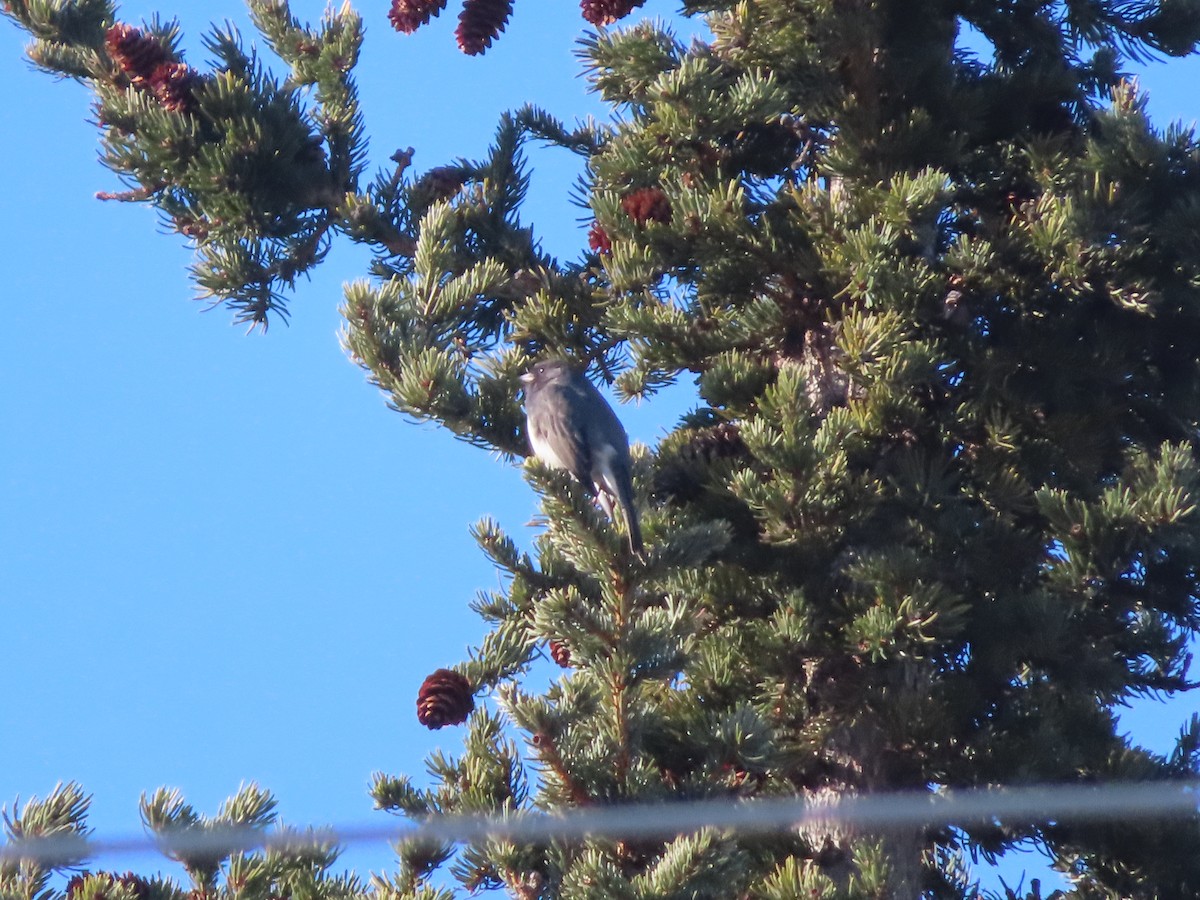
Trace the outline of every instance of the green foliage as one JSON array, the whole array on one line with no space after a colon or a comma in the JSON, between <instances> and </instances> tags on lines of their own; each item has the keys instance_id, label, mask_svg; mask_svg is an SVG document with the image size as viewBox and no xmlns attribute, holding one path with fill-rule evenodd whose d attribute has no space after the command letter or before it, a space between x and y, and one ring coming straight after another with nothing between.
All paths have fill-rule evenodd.
<instances>
[{"instance_id":1,"label":"green foliage","mask_svg":"<svg viewBox=\"0 0 1200 900\"><path fill-rule=\"evenodd\" d=\"M33 797L17 812L18 801L10 812L7 807L0 810L7 847L19 847L23 841L45 839L55 841L56 857L45 860L22 859L0 861L0 896L25 900L46 900L54 895L48 884L55 870L64 870L78 865L83 859L82 845L88 834L86 820L90 800L76 783L57 784L44 800Z\"/></svg>"},{"instance_id":2,"label":"green foliage","mask_svg":"<svg viewBox=\"0 0 1200 900\"><path fill-rule=\"evenodd\" d=\"M157 838L165 854L183 864L190 883L186 888L169 879L79 870L87 859L87 817L90 800L76 784L59 784L44 801L34 798L17 813L3 812L8 849L19 849L23 840L50 839L63 855L47 859L44 854L0 865L0 896L25 900L167 900L206 897L212 900L266 900L283 896L321 900L349 900L363 896L363 886L354 876L330 874L338 849L319 833L287 829L278 820L273 796L254 785L247 785L223 804L216 817L201 816L175 790L161 789L141 800L143 825ZM63 887L51 884L51 875L68 871L76 872ZM269 838L268 849L250 850Z\"/></svg>"},{"instance_id":3,"label":"green foliage","mask_svg":"<svg viewBox=\"0 0 1200 900\"><path fill-rule=\"evenodd\" d=\"M319 29L300 26L283 1L259 0L250 4L252 17L292 74L285 82L273 77L255 56L245 53L240 36L228 28L215 28L205 41L216 62L212 71L200 72L185 64L178 51L176 26L151 22L137 33L158 42L176 70L173 84L145 58L124 58L112 47L112 27L121 27L111 2L39 0L6 4L4 12L35 36L28 54L41 68L89 82L97 94L97 118L104 130L102 159L130 188L105 198L151 203L163 213L165 225L194 241L198 257L192 273L202 296L230 305L239 321L267 327L269 315L287 313L280 291L324 258L331 232L350 228L343 205L345 194L356 191L365 160L365 140L352 76L362 38L362 20L347 6L327 13ZM138 61L147 62L147 72L137 69Z\"/></svg>"},{"instance_id":4,"label":"green foliage","mask_svg":"<svg viewBox=\"0 0 1200 900\"><path fill-rule=\"evenodd\" d=\"M372 277L346 287L344 346L398 411L512 459L527 455L517 380L533 358L557 354L586 364L628 398L694 379L700 401L655 448L635 450L634 475L648 547L637 557L574 480L533 460L524 473L541 500L543 533L526 552L493 520L473 532L504 582L473 602L489 631L459 671L495 699L467 720L462 755L433 754L425 781L379 774L371 790L377 807L416 820L451 812L504 814L642 801L801 796L1040 782L1150 781L1197 776L1200 725L1190 724L1173 755L1153 755L1116 730L1115 709L1133 697L1189 689L1187 647L1200 626L1196 441L1200 399L1200 144L1188 129L1155 130L1121 66L1152 54L1191 54L1200 36L1196 3L703 0L684 5L712 35L687 47L653 22L588 36L579 49L593 87L617 115L572 129L534 107L503 116L487 154L410 174L411 150L363 185L364 144L352 78L362 24L346 6L310 29L280 0L252 0L252 17L289 73L277 78L226 29L210 37L217 67L177 85L105 47L114 12L107 4L12 1L5 11L36 38L30 53L42 67L91 82L98 93L108 164L198 244L197 284L255 324L280 307L279 288L319 261L335 231L372 248ZM468 891L500 886L516 897L965 897L977 894L965 861L1035 845L1072 879L1072 898L1200 896L1200 834L1194 825L1002 821L934 832L813 826L767 837L709 830L673 838L401 843L398 872L372 884L377 896L445 900L447 876ZM586 157L580 195L594 216L587 249L569 263L547 256L520 215L529 181L524 151L532 138ZM182 858L197 891L269 884L332 894L355 887L325 878L328 857L315 850L283 859L223 855ZM144 804L146 823L162 835L236 822L255 832L274 819L264 795L249 791L210 822L166 792ZM150 24L148 54L180 66L173 27ZM2 873L31 898L46 890L43 870ZM982 57L961 50L956 37L968 25L992 46ZM543 686L547 655L566 670Z\"/></svg>"}]
</instances>

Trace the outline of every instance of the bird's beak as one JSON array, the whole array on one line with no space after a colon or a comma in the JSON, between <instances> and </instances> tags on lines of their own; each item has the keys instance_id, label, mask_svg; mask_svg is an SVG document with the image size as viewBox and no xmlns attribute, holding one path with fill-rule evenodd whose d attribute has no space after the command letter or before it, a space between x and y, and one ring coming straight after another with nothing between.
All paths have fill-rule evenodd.
<instances>
[{"instance_id":1,"label":"bird's beak","mask_svg":"<svg viewBox=\"0 0 1200 900\"><path fill-rule=\"evenodd\" d=\"M534 379L533 375L530 371L519 376L519 379L522 383L527 385L532 383Z\"/></svg>"}]
</instances>

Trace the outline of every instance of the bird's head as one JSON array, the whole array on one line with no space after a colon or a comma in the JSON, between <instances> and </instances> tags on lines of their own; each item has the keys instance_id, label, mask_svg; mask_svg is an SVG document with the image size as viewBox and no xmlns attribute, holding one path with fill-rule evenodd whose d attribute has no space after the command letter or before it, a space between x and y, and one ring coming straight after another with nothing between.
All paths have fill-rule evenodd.
<instances>
[{"instance_id":1,"label":"bird's head","mask_svg":"<svg viewBox=\"0 0 1200 900\"><path fill-rule=\"evenodd\" d=\"M525 373L519 378L526 388L564 382L573 377L574 371L569 362L563 359L549 359L537 362Z\"/></svg>"}]
</instances>

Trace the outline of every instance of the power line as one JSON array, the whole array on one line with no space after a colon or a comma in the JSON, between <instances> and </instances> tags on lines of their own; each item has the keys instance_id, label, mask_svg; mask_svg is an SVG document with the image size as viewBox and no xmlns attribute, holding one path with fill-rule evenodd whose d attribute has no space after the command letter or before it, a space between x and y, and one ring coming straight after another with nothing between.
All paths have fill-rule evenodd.
<instances>
[{"instance_id":1,"label":"power line","mask_svg":"<svg viewBox=\"0 0 1200 900\"><path fill-rule=\"evenodd\" d=\"M159 851L171 856L214 856L264 849L286 849L328 843L342 846L403 840L439 843L469 843L491 838L533 843L594 837L618 839L664 838L710 828L748 833L769 833L823 825L872 830L1001 822L1018 823L1113 820L1174 820L1196 818L1200 812L1200 781L1039 786L847 796L811 801L795 797L746 800L722 799L580 807L550 813L515 811L502 814L437 815L397 824L366 824L329 828L269 830L212 823L168 834L84 838L76 834L23 839L0 846L0 863L29 860L49 865L126 853Z\"/></svg>"}]
</instances>

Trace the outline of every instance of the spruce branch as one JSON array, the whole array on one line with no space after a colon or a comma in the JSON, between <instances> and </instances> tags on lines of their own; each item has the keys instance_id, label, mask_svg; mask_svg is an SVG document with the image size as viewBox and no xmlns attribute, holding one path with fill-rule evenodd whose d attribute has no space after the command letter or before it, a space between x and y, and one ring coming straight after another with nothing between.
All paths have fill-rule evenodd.
<instances>
[{"instance_id":1,"label":"spruce branch","mask_svg":"<svg viewBox=\"0 0 1200 900\"><path fill-rule=\"evenodd\" d=\"M11 810L6 806L0 808L0 818L8 847L18 847L26 840L50 838L60 842L60 853L54 858L8 859L0 865L0 891L23 900L39 900L47 896L50 879L55 872L77 868L85 861L84 850L89 831L87 820L91 799L75 782L58 783L44 799L33 797L21 805L19 799L14 801ZM73 851L70 846L77 841L78 847Z\"/></svg>"},{"instance_id":2,"label":"spruce branch","mask_svg":"<svg viewBox=\"0 0 1200 900\"><path fill-rule=\"evenodd\" d=\"M414 171L411 148L362 185L365 144L353 80L362 24L346 6L307 27L279 0L251 0L255 24L286 68L277 76L228 28L209 38L217 62L202 71L181 57L174 25L118 23L108 4L10 1L4 11L33 34L36 62L95 86L107 162L125 188L111 197L149 202L197 245L196 283L253 325L283 311L282 291L318 263L341 232L373 249L372 278L346 287L344 346L397 411L513 460L529 455L517 386L532 360L555 354L586 363L630 397L696 378L700 403L634 464L653 550L637 559L576 481L533 460L524 466L544 527L527 553L493 521L479 523L474 536L502 580L472 602L488 629L463 663L439 676L422 697L430 720L463 722L463 755L431 755L428 786L380 775L371 790L379 807L418 818L443 812L522 812L612 801L779 795L821 799L864 792L1055 780L1098 782L1196 776L1197 725L1187 725L1172 756L1149 753L1117 730L1116 707L1135 696L1173 695L1192 686L1187 649L1200 625L1195 447L1200 410L1200 147L1187 128L1154 129L1142 93L1120 73L1130 58L1192 50L1200 31L1193 5L1131 2L910 5L688 2L688 13L706 12L711 36L686 46L655 22L591 34L579 46L592 86L617 116L573 128L531 106L502 117L486 153ZM430 882L444 864L467 891L501 886L517 896L960 896L971 890L964 854L995 860L1024 842L1045 850L1087 896L1197 896L1196 829L1000 820L956 829L872 833L825 825L767 839L703 832L667 840L476 841L467 847L403 846L399 874L375 885L381 897L445 898ZM590 228L573 263L545 254L526 216L529 140L575 151L588 165L573 194ZM214 853L185 860L197 893L251 884L265 896L350 896L354 891L250 855ZM507 23L511 4L471 0L460 17L463 48L482 51ZM169 791L147 800L145 818L157 830L204 830L213 824ZM392 3L389 19L410 31L441 11L438 3ZM252 791L227 810L259 827L272 812ZM992 46L975 59L957 45L964 22ZM129 893L142 885L95 877L79 890ZM608 22L633 6L592 1L584 15ZM329 854L310 846L295 861L321 871ZM563 667L538 688L546 648Z\"/></svg>"}]
</instances>

